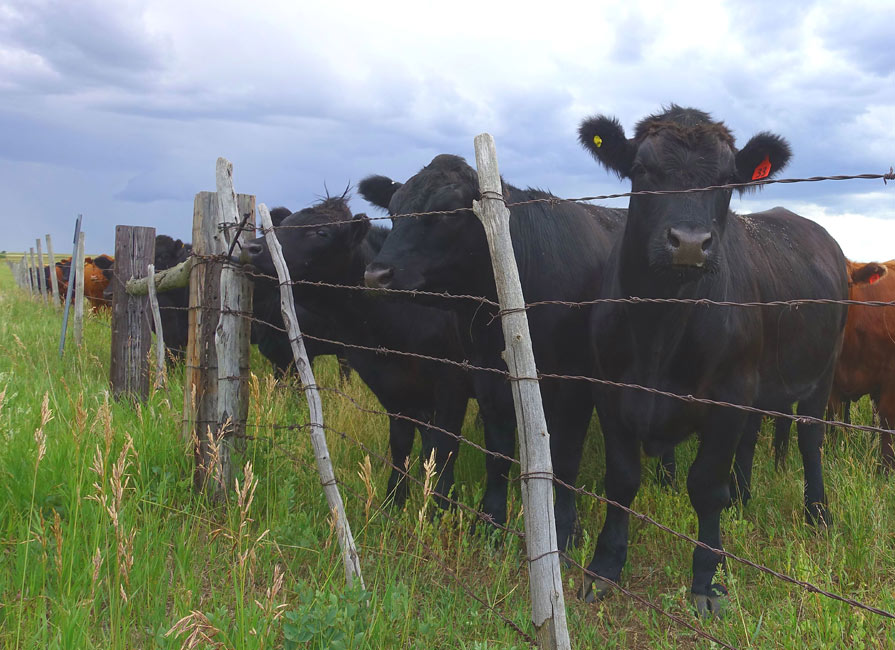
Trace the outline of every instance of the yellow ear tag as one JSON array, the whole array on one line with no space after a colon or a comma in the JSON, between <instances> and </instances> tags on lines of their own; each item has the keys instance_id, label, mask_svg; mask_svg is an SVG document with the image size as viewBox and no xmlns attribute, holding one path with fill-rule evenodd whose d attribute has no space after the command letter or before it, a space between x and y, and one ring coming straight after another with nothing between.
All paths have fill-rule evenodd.
<instances>
[{"instance_id":1,"label":"yellow ear tag","mask_svg":"<svg viewBox=\"0 0 895 650\"><path fill-rule=\"evenodd\" d=\"M600 148L602 145L603 140L602 139L598 134L593 137L593 141L596 147Z\"/></svg>"}]
</instances>

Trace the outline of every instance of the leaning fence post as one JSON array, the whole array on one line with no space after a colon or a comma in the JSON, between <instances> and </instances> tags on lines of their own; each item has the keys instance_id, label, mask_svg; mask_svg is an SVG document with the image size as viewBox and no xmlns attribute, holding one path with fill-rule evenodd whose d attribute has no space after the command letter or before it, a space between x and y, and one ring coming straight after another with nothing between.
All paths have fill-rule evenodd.
<instances>
[{"instance_id":1,"label":"leaning fence post","mask_svg":"<svg viewBox=\"0 0 895 650\"><path fill-rule=\"evenodd\" d=\"M84 252L85 240L85 233L82 229L79 233L75 257L73 261L73 267L76 267L79 271L75 277L73 329L72 333L75 345L81 346L83 334L84 300L85 278L85 256Z\"/></svg>"},{"instance_id":2,"label":"leaning fence post","mask_svg":"<svg viewBox=\"0 0 895 650\"><path fill-rule=\"evenodd\" d=\"M56 274L55 259L52 245L51 234L45 234L48 258L49 277L50 278L54 307L58 309L59 301L59 292L58 279Z\"/></svg>"},{"instance_id":3,"label":"leaning fence post","mask_svg":"<svg viewBox=\"0 0 895 650\"><path fill-rule=\"evenodd\" d=\"M44 269L41 238L36 238L36 246L38 266L38 284L40 292L45 304L48 304L47 294L49 291L49 287L45 286L46 281L43 270Z\"/></svg>"},{"instance_id":4,"label":"leaning fence post","mask_svg":"<svg viewBox=\"0 0 895 650\"><path fill-rule=\"evenodd\" d=\"M65 302L63 312L63 319L60 337L59 348L59 353L60 359L63 355L70 307L74 288L73 283L75 275L79 273L83 273L83 269L77 270L73 262L77 253L77 247L82 220L82 216L80 213L76 220L73 241L73 251L69 268L69 276L67 284Z\"/></svg>"},{"instance_id":5,"label":"leaning fence post","mask_svg":"<svg viewBox=\"0 0 895 650\"><path fill-rule=\"evenodd\" d=\"M156 292L155 279L155 269L154 264L149 264L147 268L147 290L156 337L156 365L155 388L160 388L164 386L165 368L165 349L163 329L158 301Z\"/></svg>"},{"instance_id":6,"label":"leaning fence post","mask_svg":"<svg viewBox=\"0 0 895 650\"><path fill-rule=\"evenodd\" d=\"M116 399L124 395L143 400L148 397L148 357L151 339L148 322L148 298L129 295L126 291L125 280L131 277L144 277L149 262L155 258L155 228L116 225L114 275L116 280L113 284L110 380L113 395Z\"/></svg>"},{"instance_id":7,"label":"leaning fence post","mask_svg":"<svg viewBox=\"0 0 895 650\"><path fill-rule=\"evenodd\" d=\"M503 354L511 376L515 378L511 383L516 415L522 475L521 488L524 510L526 548L528 557L533 622L536 629L539 648L570 649L556 535L553 499L552 466L549 437L543 408L522 290L514 255L509 226L510 213L504 202L494 141L490 134L479 134L475 139L476 161L482 200L473 202L473 210L485 227L502 314L501 318L506 348Z\"/></svg>"},{"instance_id":8,"label":"leaning fence post","mask_svg":"<svg viewBox=\"0 0 895 650\"><path fill-rule=\"evenodd\" d=\"M290 275L266 205L262 203L258 207L264 233L280 284L282 316L287 329L296 367L309 405L310 437L314 450L321 481L330 509L334 514L337 533L343 557L348 585L353 585L356 578L360 586L364 586L358 555L335 477L324 433L322 404L296 316Z\"/></svg>"}]
</instances>

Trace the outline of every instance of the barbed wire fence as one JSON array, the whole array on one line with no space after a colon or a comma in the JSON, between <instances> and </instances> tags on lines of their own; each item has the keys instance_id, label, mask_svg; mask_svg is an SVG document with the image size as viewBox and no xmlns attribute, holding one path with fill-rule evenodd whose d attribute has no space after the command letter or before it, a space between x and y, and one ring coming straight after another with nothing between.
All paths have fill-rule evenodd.
<instances>
[{"instance_id":1,"label":"barbed wire fence","mask_svg":"<svg viewBox=\"0 0 895 650\"><path fill-rule=\"evenodd\" d=\"M547 300L508 306L482 296L455 295L415 290L388 289L301 280L289 280L264 274L240 263L233 256L240 235L251 230L249 223L254 221L254 197L250 200L239 197L252 205L250 210L244 202L240 206L241 218L227 222L205 215L205 220L216 224L205 230L226 241L226 248L212 251L198 247L188 261L187 274L192 280L190 305L185 307L165 306L161 310L184 310L190 315L190 350L215 348L215 325L229 318L233 322L243 322L246 328L254 324L262 324L289 338L288 328L258 318L243 306L229 306L213 291L217 276L225 269L247 281L249 288L253 281L266 280L288 290L297 286L325 287L350 291L368 291L408 297L433 297L449 301L474 301L491 310L492 318L501 320L546 305L585 308L599 303L654 304L688 304L714 308L792 308L806 304L893 307L895 302L815 299L741 303L693 299L646 299L634 297L571 302ZM201 474L203 486L213 482L219 487L227 487L226 473L219 468L221 446L237 439L256 439L247 432L253 426L246 423L247 406L238 406L229 411L220 405L207 406L218 397L218 386L226 382L238 384L237 392L246 395L248 378L247 345L243 345L235 371L217 372L224 365L212 355L201 358L188 350L186 366L188 373L198 373L185 381L184 431L196 446L197 475ZM692 395L683 395L650 387L576 375L514 373L503 368L493 368L381 346L373 347L305 333L296 338L389 356L410 358L451 365L468 372L483 372L498 374L514 386L524 382L545 379L586 382L658 395L685 402L726 407L769 417L837 426L890 435L893 431L880 427L853 424L723 402ZM523 469L516 480L523 484L541 483L552 493L552 485L561 485L578 495L615 507L671 536L809 592L814 593L888 620L895 619L895 614L841 594L834 593L809 582L785 574L753 560L711 547L648 516L583 488L563 482L550 469L530 471ZM538 554L528 553L528 566L549 557L559 559L587 575L605 581L620 593L704 639L726 648L733 647L696 625L607 579L590 572L565 553L556 548L554 531L553 548ZM314 388L340 398L361 413L405 420L417 427L435 430L478 452L519 465L519 459L487 449L463 436L461 431L450 431L406 415L365 407L340 388L318 385L314 379L302 383L304 389ZM569 647L554 637L552 645L538 635L538 639L526 632L505 613L474 592L444 561L420 533L418 540L429 556L471 597L515 632L524 642L549 647ZM387 468L398 472L407 480L421 487L431 495L431 487L411 473L408 466L401 467L362 441L344 431L318 422L322 429L354 446ZM650 192L662 194L684 193L779 183L814 182L825 180L873 179L894 180L892 170L886 174L869 174L772 180L678 191ZM438 495L450 506L527 543L527 533L494 522L490 516L448 495ZM137 339L146 349L139 354L125 355L124 364L130 366L133 374L148 377L148 337L134 336L129 330L126 338L131 346ZM133 300L144 300L125 277L139 278L138 267L144 260L136 260L131 274L114 276L116 287L115 300L129 304ZM496 196L486 197L510 207L537 202L556 204L567 201L585 201L632 196L635 192L573 199L548 198L509 204ZM367 497L333 475L329 482L350 497L365 502ZM264 438L276 449L298 465L311 465L273 438ZM458 210L397 215L380 218L390 220L431 215L448 215L469 212L468 207ZM150 312L148 306L136 311L132 322L148 325ZM310 422L300 424L279 424L274 427L296 431L309 429L316 423ZM19 270L15 276L21 287L26 285L25 274ZM217 200L207 196L203 200L213 212ZM138 398L144 388L130 388L125 390ZM395 522L395 515L381 508L381 515ZM213 270L205 278L196 271L203 268ZM199 379L202 372L211 374L214 379ZM236 235L227 239L227 231L236 228ZM209 408L218 413L218 417L208 416ZM293 225L277 228L300 228L311 226ZM151 260L151 255L143 250L142 257ZM197 450L204 444L208 447L204 453ZM207 301L199 300L204 291ZM113 318L113 333L117 327ZM535 622L535 630L542 628Z\"/></svg>"}]
</instances>

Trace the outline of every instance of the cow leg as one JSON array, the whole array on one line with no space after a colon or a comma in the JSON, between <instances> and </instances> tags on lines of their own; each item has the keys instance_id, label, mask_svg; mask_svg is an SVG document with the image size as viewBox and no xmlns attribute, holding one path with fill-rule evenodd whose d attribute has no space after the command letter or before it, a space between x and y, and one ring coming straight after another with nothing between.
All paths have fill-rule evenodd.
<instances>
[{"instance_id":1,"label":"cow leg","mask_svg":"<svg viewBox=\"0 0 895 650\"><path fill-rule=\"evenodd\" d=\"M676 460L675 449L671 448L660 456L656 468L656 477L659 485L664 488L674 488L676 484Z\"/></svg>"},{"instance_id":2,"label":"cow leg","mask_svg":"<svg viewBox=\"0 0 895 650\"><path fill-rule=\"evenodd\" d=\"M390 434L389 439L392 463L394 466L391 471L387 486L387 498L398 508L402 508L406 501L408 490L405 472L408 466L408 461L413 445L415 428L414 424L406 420L399 418L390 417Z\"/></svg>"},{"instance_id":3,"label":"cow leg","mask_svg":"<svg viewBox=\"0 0 895 650\"><path fill-rule=\"evenodd\" d=\"M629 508L639 488L641 479L640 444L637 437L604 414L606 410L600 409L600 414L605 446L605 461L606 465L605 488L607 498ZM589 574L585 578L579 596L589 603L604 598L612 588L609 583L593 576L601 576L618 583L626 560L629 534L629 513L610 505L607 509L605 522L599 535L593 557L588 567Z\"/></svg>"},{"instance_id":4,"label":"cow leg","mask_svg":"<svg viewBox=\"0 0 895 650\"><path fill-rule=\"evenodd\" d=\"M576 382L553 386L553 391L547 391L549 409L546 413L548 429L550 436L551 456L554 475L562 483L574 486L577 479L584 442L593 409L593 403L590 386ZM558 549L563 551L576 545L580 534L576 506L576 493L563 485L555 484L555 504L554 508Z\"/></svg>"},{"instance_id":5,"label":"cow leg","mask_svg":"<svg viewBox=\"0 0 895 650\"><path fill-rule=\"evenodd\" d=\"M881 428L890 429L895 425L895 391L885 389L880 398L878 405L878 410L880 418ZM887 473L895 469L895 441L892 433L880 433L880 457L882 470Z\"/></svg>"},{"instance_id":6,"label":"cow leg","mask_svg":"<svg viewBox=\"0 0 895 650\"><path fill-rule=\"evenodd\" d=\"M702 437L697 455L688 474L687 485L689 497L698 519L698 540L710 547L721 549L720 517L723 510L730 502L730 471L732 460L748 418L746 413L734 409L714 408L711 412ZM691 588L691 598L700 616L711 616L720 615L726 599L726 589L721 585L713 582L717 569L723 565L723 558L711 551L698 547L693 552L693 580ZM735 398L732 402L741 403Z\"/></svg>"},{"instance_id":7,"label":"cow leg","mask_svg":"<svg viewBox=\"0 0 895 650\"><path fill-rule=\"evenodd\" d=\"M461 386L454 387L440 386L440 390L444 399L439 400L433 420L433 428L429 428L429 435L435 451L435 458L438 477L435 487L436 501L441 508L447 508L452 504L439 496L448 497L454 484L454 466L459 450L460 443L457 436L461 431L468 403L465 388Z\"/></svg>"},{"instance_id":8,"label":"cow leg","mask_svg":"<svg viewBox=\"0 0 895 650\"><path fill-rule=\"evenodd\" d=\"M737 447L730 480L731 507L738 501L745 507L751 497L751 480L755 449L757 442L762 416L752 413L746 419L744 430Z\"/></svg>"},{"instance_id":9,"label":"cow leg","mask_svg":"<svg viewBox=\"0 0 895 650\"><path fill-rule=\"evenodd\" d=\"M799 450L802 458L804 475L804 501L807 522L812 525L824 524L829 526L831 519L826 502L822 466L822 447L824 435L824 425L820 423L811 423L797 422ZM830 386L832 382L832 372L830 377L813 395L799 402L797 410L798 414L822 418L827 403Z\"/></svg>"}]
</instances>

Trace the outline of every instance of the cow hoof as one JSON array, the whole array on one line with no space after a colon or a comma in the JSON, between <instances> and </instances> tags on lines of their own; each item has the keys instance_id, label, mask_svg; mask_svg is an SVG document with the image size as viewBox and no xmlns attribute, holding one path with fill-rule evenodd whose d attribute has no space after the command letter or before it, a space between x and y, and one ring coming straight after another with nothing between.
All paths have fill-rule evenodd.
<instances>
[{"instance_id":1,"label":"cow hoof","mask_svg":"<svg viewBox=\"0 0 895 650\"><path fill-rule=\"evenodd\" d=\"M829 510L825 504L815 503L806 508L806 520L808 524L816 528L820 529L832 526L832 516Z\"/></svg>"},{"instance_id":2,"label":"cow hoof","mask_svg":"<svg viewBox=\"0 0 895 650\"><path fill-rule=\"evenodd\" d=\"M580 599L587 603L592 603L603 600L611 591L612 585L603 579L586 576L578 595Z\"/></svg>"},{"instance_id":3,"label":"cow hoof","mask_svg":"<svg viewBox=\"0 0 895 650\"><path fill-rule=\"evenodd\" d=\"M691 602L695 608L698 616L703 619L712 618L721 618L724 616L728 601L726 588L719 584L712 584L709 589L710 594L699 594L691 592L690 597Z\"/></svg>"}]
</instances>

